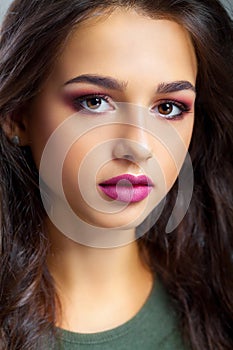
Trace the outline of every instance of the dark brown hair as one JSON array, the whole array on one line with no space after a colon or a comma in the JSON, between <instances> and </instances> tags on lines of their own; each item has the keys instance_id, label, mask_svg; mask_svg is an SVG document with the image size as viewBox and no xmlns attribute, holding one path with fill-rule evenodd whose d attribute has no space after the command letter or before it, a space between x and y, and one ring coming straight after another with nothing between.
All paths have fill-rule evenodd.
<instances>
[{"instance_id":1,"label":"dark brown hair","mask_svg":"<svg viewBox=\"0 0 233 350\"><path fill-rule=\"evenodd\" d=\"M193 165L195 181L192 200L188 211L182 222L173 232L166 234L165 229L177 192L177 183L169 192L163 214L152 229L139 240L140 247L150 253L147 262L151 269L160 275L179 313L184 336L192 349L199 350L233 349L233 208L232 191L233 117L232 22L218 0L111 0L107 1L95 0L15 0L9 10L1 29L0 52L0 122L2 126L6 118L11 118L37 94L50 71L62 44L74 26L92 15L95 10L106 12L106 8L113 9L120 6L133 7L154 18L171 18L187 29L192 39L198 61L197 94L194 131L190 149ZM0 127L0 199L1 203L0 302L0 350L34 350L49 333L51 340L55 334L56 304L56 293L53 281L46 264L46 259L49 243L43 225L45 215L38 188L38 172L32 159L30 149L26 147L15 147L9 141Z\"/></svg>"}]
</instances>

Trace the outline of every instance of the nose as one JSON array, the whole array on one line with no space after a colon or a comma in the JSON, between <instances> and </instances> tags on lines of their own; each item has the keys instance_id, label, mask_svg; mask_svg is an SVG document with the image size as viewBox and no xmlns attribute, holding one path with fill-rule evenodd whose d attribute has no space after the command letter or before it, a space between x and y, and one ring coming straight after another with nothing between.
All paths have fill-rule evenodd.
<instances>
[{"instance_id":1,"label":"nose","mask_svg":"<svg viewBox=\"0 0 233 350\"><path fill-rule=\"evenodd\" d=\"M116 143L113 150L113 158L121 159L125 159L134 162L142 162L152 158L152 154L146 134L141 128L135 127L129 126L131 127L126 127L123 137L117 139Z\"/></svg>"}]
</instances>

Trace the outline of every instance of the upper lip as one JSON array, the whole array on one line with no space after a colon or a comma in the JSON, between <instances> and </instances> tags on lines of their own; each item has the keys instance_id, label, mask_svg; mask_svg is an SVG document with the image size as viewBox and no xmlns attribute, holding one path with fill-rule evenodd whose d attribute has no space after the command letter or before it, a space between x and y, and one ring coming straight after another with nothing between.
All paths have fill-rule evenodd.
<instances>
[{"instance_id":1,"label":"upper lip","mask_svg":"<svg viewBox=\"0 0 233 350\"><path fill-rule=\"evenodd\" d=\"M154 186L153 182L148 176L144 175L138 175L126 174L122 174L117 176L116 176L100 183L99 185L102 186L113 185L117 185L119 181L124 180L126 180L126 184L124 185L127 185L127 183L131 183L133 185L150 186Z\"/></svg>"}]
</instances>

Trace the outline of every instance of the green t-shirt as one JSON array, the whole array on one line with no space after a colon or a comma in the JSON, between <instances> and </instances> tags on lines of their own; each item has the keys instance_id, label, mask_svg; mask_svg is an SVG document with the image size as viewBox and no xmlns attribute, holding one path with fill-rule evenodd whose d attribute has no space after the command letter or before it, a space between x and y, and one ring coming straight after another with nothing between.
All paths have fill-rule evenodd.
<instances>
[{"instance_id":1,"label":"green t-shirt","mask_svg":"<svg viewBox=\"0 0 233 350\"><path fill-rule=\"evenodd\" d=\"M178 323L174 309L172 308L165 290L160 281L156 278L152 291L144 304L137 314L127 322L113 329L97 333L88 334L76 333L59 329L58 332L58 343L56 350L123 350L183 350L185 349L178 327Z\"/></svg>"}]
</instances>

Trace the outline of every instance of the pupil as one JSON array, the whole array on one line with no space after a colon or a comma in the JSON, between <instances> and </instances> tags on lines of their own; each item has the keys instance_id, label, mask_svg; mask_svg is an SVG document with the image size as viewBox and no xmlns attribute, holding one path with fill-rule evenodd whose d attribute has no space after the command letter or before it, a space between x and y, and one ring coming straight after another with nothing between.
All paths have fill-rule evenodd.
<instances>
[{"instance_id":1,"label":"pupil","mask_svg":"<svg viewBox=\"0 0 233 350\"><path fill-rule=\"evenodd\" d=\"M163 103L165 104L161 104L159 107L159 113L164 114L166 115L171 113L173 108L172 109L172 105L169 103Z\"/></svg>"},{"instance_id":2,"label":"pupil","mask_svg":"<svg viewBox=\"0 0 233 350\"><path fill-rule=\"evenodd\" d=\"M87 106L90 108L94 109L100 106L101 104L101 102L100 98L92 98L87 101Z\"/></svg>"}]
</instances>

